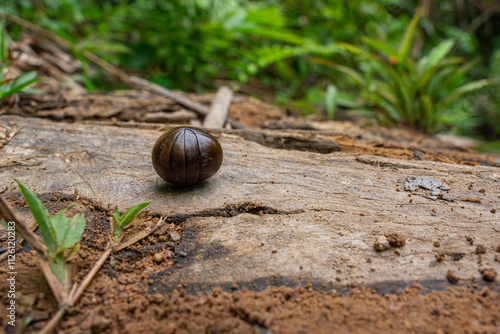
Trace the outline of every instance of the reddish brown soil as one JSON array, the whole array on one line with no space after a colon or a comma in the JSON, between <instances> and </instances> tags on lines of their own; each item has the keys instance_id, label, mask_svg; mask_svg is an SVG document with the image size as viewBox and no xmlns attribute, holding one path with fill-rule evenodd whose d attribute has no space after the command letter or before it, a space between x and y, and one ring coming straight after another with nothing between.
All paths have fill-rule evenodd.
<instances>
[{"instance_id":1,"label":"reddish brown soil","mask_svg":"<svg viewBox=\"0 0 500 334\"><path fill-rule=\"evenodd\" d=\"M288 287L268 288L261 292L250 291L246 288L239 289L236 283L232 286L232 292L224 292L219 288L194 296L183 291L188 287L179 282L179 288L168 295L148 294L148 287L152 282L150 275L175 265L175 246L181 241L173 242L168 231L183 233L183 223L167 224L155 234L130 247L111 256L97 275L81 299L65 316L58 327L58 333L139 333L147 329L153 333L266 333L329 333L337 332L367 333L500 333L500 295L485 288L480 291L462 286L424 293L418 285L407 289L397 294L380 295L367 289L354 289L342 295L337 295L336 291L313 291L312 286L300 287L293 289ZM2 295L0 301L1 306L0 327L10 333L21 333L25 323L27 330L40 330L57 310L57 304L37 264L36 253L25 247L17 253L17 324L15 328L7 325L7 319L3 313L8 300L6 295ZM107 243L108 219L110 211L97 207L89 200L79 198L76 210L84 212L88 223L82 242L82 250L74 261L73 278L77 283L82 279L102 252ZM68 197L52 194L41 196L52 215L72 202ZM30 216L23 199L13 196L10 201L22 216ZM0 290L7 291L6 273L2 272L0 276ZM159 262L154 261L156 253L162 254L163 260ZM403 241L403 237L391 235L394 240Z\"/></svg>"}]
</instances>

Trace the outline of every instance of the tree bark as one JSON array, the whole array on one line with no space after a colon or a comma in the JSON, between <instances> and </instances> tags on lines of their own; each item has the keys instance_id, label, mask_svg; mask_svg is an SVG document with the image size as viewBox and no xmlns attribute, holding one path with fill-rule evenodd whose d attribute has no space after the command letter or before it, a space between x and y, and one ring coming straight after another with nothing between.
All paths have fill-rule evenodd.
<instances>
[{"instance_id":1,"label":"tree bark","mask_svg":"<svg viewBox=\"0 0 500 334\"><path fill-rule=\"evenodd\" d=\"M236 132L219 131L217 135L224 151L223 166L216 175L203 183L187 188L177 188L166 185L155 173L151 165L150 153L159 131L84 124L70 124L10 116L0 116L0 123L10 128L18 128L17 133L0 151L0 185L5 186L4 196L19 192L13 180L15 176L37 193L60 192L72 194L77 187L79 195L88 197L105 207L118 206L121 211L142 201L152 201L149 207L151 214L163 215L169 222L186 222L183 239L176 251L179 265L151 277L150 292L170 292L183 281L192 292L218 285L229 286L235 281L240 287L261 288L271 285L284 285L308 284L343 287L362 284L383 289L389 289L415 283L438 286L445 282L447 271L452 270L464 280L475 280L481 284L479 268L499 266L494 260L500 234L500 202L500 171L497 167L469 166L435 162L401 160L333 151L329 154L267 147L245 139ZM411 191L406 190L405 185L411 176L432 178L451 188L437 195L421 186ZM405 245L379 252L374 249L376 239L388 233L395 233L407 240ZM480 257L476 253L476 246L482 244L488 251ZM445 260L438 263L436 255L441 251ZM474 238L474 246L467 241L467 237Z\"/></svg>"}]
</instances>

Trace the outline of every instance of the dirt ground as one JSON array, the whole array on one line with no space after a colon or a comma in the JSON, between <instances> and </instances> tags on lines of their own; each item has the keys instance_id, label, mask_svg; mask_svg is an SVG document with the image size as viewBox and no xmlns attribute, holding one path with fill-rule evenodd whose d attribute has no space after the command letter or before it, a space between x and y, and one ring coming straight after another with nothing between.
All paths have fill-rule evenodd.
<instances>
[{"instance_id":1,"label":"dirt ground","mask_svg":"<svg viewBox=\"0 0 500 334\"><path fill-rule=\"evenodd\" d=\"M498 292L498 278L493 277L494 282L486 286L483 282L463 282L451 272L447 281L457 284L451 287L444 284L430 288L417 285L392 293L381 293L355 284L351 289L341 285L313 288L312 284L302 286L291 283L285 286L254 290L234 284L224 290L219 287L194 295L186 283L180 281L176 290L168 294L156 293L151 287L151 275L161 272L170 267L180 267L179 261L182 256L176 247L183 241L183 221L176 220L140 242L111 256L97 275L77 305L73 306L57 328L58 333L129 333L142 332L145 328L154 333L367 333L500 333L500 296ZM388 129L376 127L366 127L346 122L332 124L331 130L321 133L339 144L341 150L356 155L375 155L398 159L413 160L418 159L468 165L493 165L499 156L473 153L470 149L459 148L430 136L405 129ZM57 310L57 304L37 264L36 253L25 246L18 255L17 327L7 326L7 318L2 314L0 318L0 327L10 333L19 333L40 330ZM104 250L112 208L101 208L90 199L80 199L73 212L82 211L89 225L84 234L81 251L74 261L73 276L76 283L81 280ZM73 199L61 193L40 195L51 214L69 205ZM4 194L20 214L28 220L32 219L24 201L18 194ZM272 125L277 119L276 108L262 103L260 124ZM89 119L88 122L113 123L118 126L159 126L154 124L130 123L106 119ZM256 106L250 103L244 107L239 120L245 124L245 115ZM7 292L6 272L0 274L0 289ZM2 313L8 300L4 293L0 300ZM256 122L246 124L256 128ZM288 125L295 121L286 120Z\"/></svg>"},{"instance_id":2,"label":"dirt ground","mask_svg":"<svg viewBox=\"0 0 500 334\"><path fill-rule=\"evenodd\" d=\"M382 295L362 287L339 291L334 288L326 288L315 291L312 286L274 287L259 291L252 291L235 283L228 292L218 288L194 296L185 292L189 287L182 282L169 296L148 291L150 275L176 265L176 247L183 239L183 222L171 222L156 233L137 244L113 255L100 271L80 301L63 320L58 328L59 333L140 333L146 328L153 333L363 333L500 333L500 295L487 287L460 283L455 287L429 291L424 286L416 285L393 294ZM57 304L37 265L36 253L25 246L21 251L17 260L18 282L18 327L6 326L6 316L0 317L0 325L10 333L39 330L57 309ZM97 206L88 199L79 199L74 211L83 211L89 224L82 241L82 250L74 261L73 274L76 281L80 280L102 252L107 241L108 221L111 211ZM51 214L69 205L73 199L60 194L49 194L41 197ZM23 199L16 197L8 199L21 215L29 218L29 212ZM7 291L6 273L1 273L0 290ZM2 295L1 303L3 311L8 300L6 295ZM176 232L182 237L174 242L171 235ZM157 254L162 254L162 261L156 262Z\"/></svg>"}]
</instances>

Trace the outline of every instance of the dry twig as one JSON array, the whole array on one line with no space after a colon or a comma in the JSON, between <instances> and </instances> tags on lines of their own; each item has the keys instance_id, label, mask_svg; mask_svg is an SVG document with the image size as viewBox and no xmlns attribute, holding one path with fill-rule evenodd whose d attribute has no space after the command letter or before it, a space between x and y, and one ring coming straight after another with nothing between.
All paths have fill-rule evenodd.
<instances>
[{"instance_id":1,"label":"dry twig","mask_svg":"<svg viewBox=\"0 0 500 334\"><path fill-rule=\"evenodd\" d=\"M203 126L207 128L223 128L226 122L228 113L230 107L233 94L232 90L224 86L219 88L211 106L209 114L205 117L204 121Z\"/></svg>"}]
</instances>

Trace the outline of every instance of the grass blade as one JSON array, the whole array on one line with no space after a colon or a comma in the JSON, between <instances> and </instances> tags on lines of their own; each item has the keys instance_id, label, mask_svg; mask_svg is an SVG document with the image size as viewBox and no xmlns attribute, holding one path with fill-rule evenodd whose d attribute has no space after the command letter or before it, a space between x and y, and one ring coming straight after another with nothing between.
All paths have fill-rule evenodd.
<instances>
[{"instance_id":1,"label":"grass blade","mask_svg":"<svg viewBox=\"0 0 500 334\"><path fill-rule=\"evenodd\" d=\"M41 233L45 243L48 249L49 253L55 253L57 248L56 245L56 235L52 225L50 216L46 209L36 195L32 192L17 179L14 179L20 188L22 193L25 198L32 213L38 224Z\"/></svg>"},{"instance_id":2,"label":"grass blade","mask_svg":"<svg viewBox=\"0 0 500 334\"><path fill-rule=\"evenodd\" d=\"M338 95L338 90L336 86L331 84L327 87L327 88L325 96L325 103L327 111L327 114L328 120L333 120L334 118L337 101Z\"/></svg>"},{"instance_id":3,"label":"grass blade","mask_svg":"<svg viewBox=\"0 0 500 334\"><path fill-rule=\"evenodd\" d=\"M350 76L356 81L360 84L363 85L365 84L365 81L361 75L355 70L346 66L343 66L332 62L322 58L312 58L310 61L314 63L321 64L330 67L346 74Z\"/></svg>"},{"instance_id":4,"label":"grass blade","mask_svg":"<svg viewBox=\"0 0 500 334\"><path fill-rule=\"evenodd\" d=\"M119 221L119 225L123 228L124 228L131 223L133 219L141 210L147 206L151 202L145 202L133 206L126 211L120 218Z\"/></svg>"},{"instance_id":5,"label":"grass blade","mask_svg":"<svg viewBox=\"0 0 500 334\"><path fill-rule=\"evenodd\" d=\"M424 69L424 71L436 65L437 65L449 54L455 43L453 40L448 40L441 42L439 45L432 49L430 55L429 55L427 63Z\"/></svg>"},{"instance_id":6,"label":"grass blade","mask_svg":"<svg viewBox=\"0 0 500 334\"><path fill-rule=\"evenodd\" d=\"M434 122L436 118L435 112L433 107L431 99L426 95L425 94L421 96L422 107L423 109L423 114L425 126L426 131L429 133L433 132L434 128Z\"/></svg>"},{"instance_id":7,"label":"grass blade","mask_svg":"<svg viewBox=\"0 0 500 334\"><path fill-rule=\"evenodd\" d=\"M388 44L383 42L364 37L362 37L362 42L368 46L372 47L373 49L377 50L385 55L393 57L397 59L399 58L399 55L397 51Z\"/></svg>"},{"instance_id":8,"label":"grass blade","mask_svg":"<svg viewBox=\"0 0 500 334\"><path fill-rule=\"evenodd\" d=\"M9 59L9 43L5 22L2 22L0 26L0 64L2 64L8 61Z\"/></svg>"},{"instance_id":9,"label":"grass blade","mask_svg":"<svg viewBox=\"0 0 500 334\"><path fill-rule=\"evenodd\" d=\"M401 45L399 50L398 55L399 64L401 64L405 61L408 56L413 40L416 30L421 14L421 13L420 9L418 9L415 14L405 32L405 34Z\"/></svg>"},{"instance_id":10,"label":"grass blade","mask_svg":"<svg viewBox=\"0 0 500 334\"><path fill-rule=\"evenodd\" d=\"M441 107L445 107L452 102L467 94L481 89L488 86L492 85L496 85L500 84L500 80L496 79L483 79L466 84L457 88L450 92L445 100L441 102Z\"/></svg>"},{"instance_id":11,"label":"grass blade","mask_svg":"<svg viewBox=\"0 0 500 334\"><path fill-rule=\"evenodd\" d=\"M37 73L36 71L32 71L30 72L24 73L19 76L12 82L10 87L11 87L8 93L11 95L12 94L20 92L23 88L32 84L40 80L42 78L38 77L37 78Z\"/></svg>"},{"instance_id":12,"label":"grass blade","mask_svg":"<svg viewBox=\"0 0 500 334\"><path fill-rule=\"evenodd\" d=\"M114 225L119 225L120 217L120 215L117 207L116 206L113 212L113 215Z\"/></svg>"}]
</instances>

